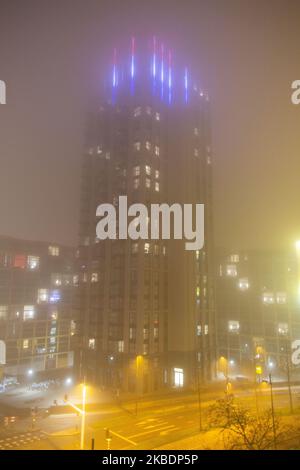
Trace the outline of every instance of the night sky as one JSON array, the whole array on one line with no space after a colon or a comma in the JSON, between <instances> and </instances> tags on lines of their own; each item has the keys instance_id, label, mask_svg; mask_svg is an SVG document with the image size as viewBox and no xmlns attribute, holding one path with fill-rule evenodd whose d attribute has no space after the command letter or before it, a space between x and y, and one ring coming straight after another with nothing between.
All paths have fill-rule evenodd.
<instances>
[{"instance_id":1,"label":"night sky","mask_svg":"<svg viewBox=\"0 0 300 470\"><path fill-rule=\"evenodd\" d=\"M0 0L0 79L7 83L7 105L0 107L0 234L29 239L53 241L76 245L78 238L80 167L86 115L99 91L113 47L128 41L133 34L147 39L155 33L192 66L193 73L211 96L214 164L215 237L218 245L228 248L282 248L291 246L300 235L300 108L291 104L291 83L300 77L300 0L184 0L178 1L78 0Z\"/></svg>"}]
</instances>

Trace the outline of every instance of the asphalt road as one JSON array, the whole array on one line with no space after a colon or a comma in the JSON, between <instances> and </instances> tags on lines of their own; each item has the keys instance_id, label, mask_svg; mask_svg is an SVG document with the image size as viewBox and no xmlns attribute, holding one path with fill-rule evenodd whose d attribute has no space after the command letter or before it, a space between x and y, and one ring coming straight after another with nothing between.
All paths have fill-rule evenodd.
<instances>
[{"instance_id":1,"label":"asphalt road","mask_svg":"<svg viewBox=\"0 0 300 470\"><path fill-rule=\"evenodd\" d=\"M200 429L200 416L198 395L189 393L181 394L174 394L139 403L137 409L134 402L121 406L113 405L87 414L86 419L86 433L85 448L90 449L93 438L95 449L109 449L113 450L134 449L141 449L145 450L156 449L185 438L198 434ZM32 429L32 418L26 418L2 430L2 438L0 442L0 450L17 449L79 449L80 435L80 417L73 413L61 415L53 415L46 418L37 418L36 429ZM236 391L235 395L247 406L254 408L257 403L261 410L270 407L270 396L269 389L258 390L257 402L253 390ZM225 396L223 391L202 394L201 413L202 428L207 430L207 416L209 406L219 397ZM275 408L278 410L289 407L289 396L286 388L274 389ZM299 408L300 402L295 390L293 396L294 406ZM109 428L109 434L104 430Z\"/></svg>"}]
</instances>

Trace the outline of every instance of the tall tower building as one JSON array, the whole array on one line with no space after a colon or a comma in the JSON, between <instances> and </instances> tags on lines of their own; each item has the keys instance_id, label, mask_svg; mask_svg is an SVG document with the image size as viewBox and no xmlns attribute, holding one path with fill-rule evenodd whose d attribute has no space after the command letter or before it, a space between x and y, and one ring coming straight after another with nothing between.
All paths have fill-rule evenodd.
<instances>
[{"instance_id":1,"label":"tall tower building","mask_svg":"<svg viewBox=\"0 0 300 470\"><path fill-rule=\"evenodd\" d=\"M87 127L85 152L83 156L78 264L80 284L78 303L79 317L79 344L77 361L80 376L113 388L142 393L167 387L191 385L200 373L202 380L212 378L215 346L212 246L211 189L211 158L208 97L193 84L188 68L174 67L172 54L154 38L147 47L138 47L132 38L130 52L121 56L115 52L108 86L100 105L90 114ZM148 207L152 204L205 203L205 247L199 251L185 251L185 240L99 240L96 236L96 208L101 203L113 203L117 209L120 195L127 195L128 205L141 202Z\"/></svg>"}]
</instances>

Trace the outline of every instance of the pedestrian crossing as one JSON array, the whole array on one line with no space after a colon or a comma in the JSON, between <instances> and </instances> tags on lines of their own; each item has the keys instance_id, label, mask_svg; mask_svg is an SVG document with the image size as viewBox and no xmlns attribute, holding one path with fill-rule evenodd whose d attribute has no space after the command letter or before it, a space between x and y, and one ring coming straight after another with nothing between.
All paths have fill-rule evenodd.
<instances>
[{"instance_id":1,"label":"pedestrian crossing","mask_svg":"<svg viewBox=\"0 0 300 470\"><path fill-rule=\"evenodd\" d=\"M26 447L35 442L45 439L46 435L44 432L38 431L34 431L32 432L28 432L7 437L0 439L0 450L13 450L20 449Z\"/></svg>"},{"instance_id":2,"label":"pedestrian crossing","mask_svg":"<svg viewBox=\"0 0 300 470\"><path fill-rule=\"evenodd\" d=\"M167 421L161 418L148 418L135 424L138 428L138 432L130 436L130 439L135 438L140 438L149 435L149 438L152 433L159 435L165 436L172 432L179 430L178 426Z\"/></svg>"}]
</instances>

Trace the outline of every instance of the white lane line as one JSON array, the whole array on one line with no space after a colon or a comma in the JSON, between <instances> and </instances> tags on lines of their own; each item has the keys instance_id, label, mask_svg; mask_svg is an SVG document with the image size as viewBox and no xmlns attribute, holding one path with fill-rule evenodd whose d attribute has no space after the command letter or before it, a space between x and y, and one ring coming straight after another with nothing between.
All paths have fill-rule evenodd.
<instances>
[{"instance_id":1,"label":"white lane line","mask_svg":"<svg viewBox=\"0 0 300 470\"><path fill-rule=\"evenodd\" d=\"M181 428L175 427L172 429L171 429L160 432L160 435L163 436L169 434L169 432L173 432L178 430Z\"/></svg>"},{"instance_id":2,"label":"white lane line","mask_svg":"<svg viewBox=\"0 0 300 470\"><path fill-rule=\"evenodd\" d=\"M167 426L150 430L151 431L146 431L129 437L130 439L138 437L156 432L164 431L164 430L176 427L175 425L169 425L171 426Z\"/></svg>"}]
</instances>

